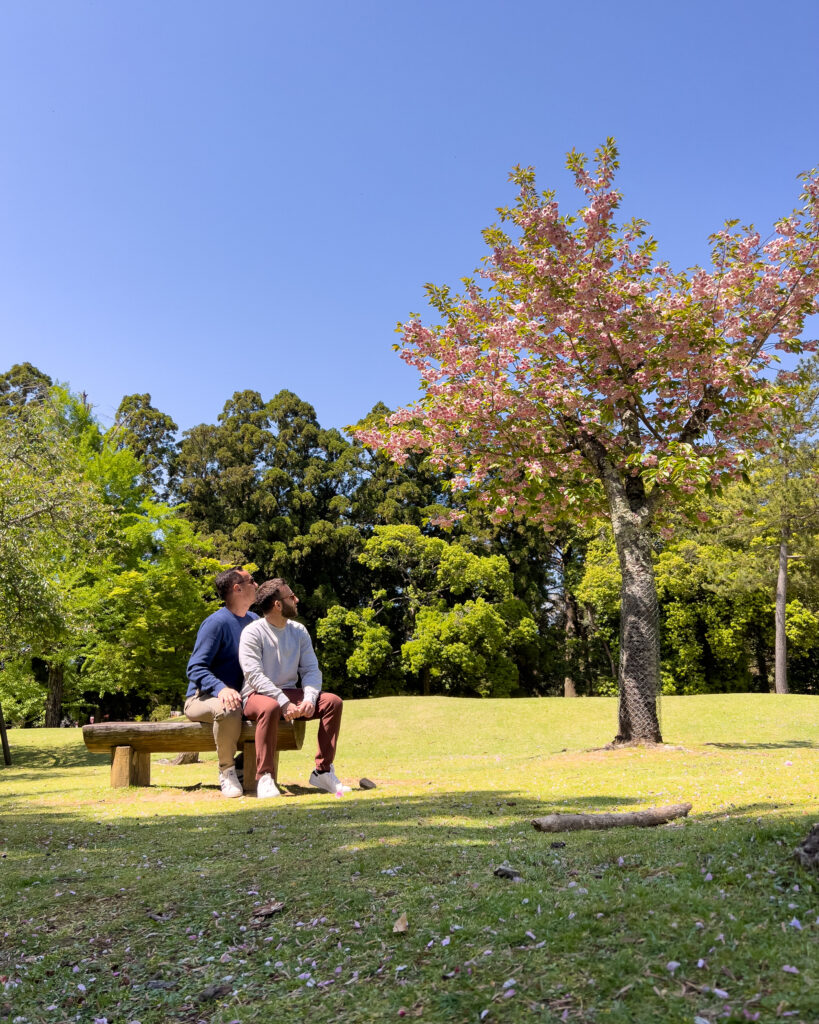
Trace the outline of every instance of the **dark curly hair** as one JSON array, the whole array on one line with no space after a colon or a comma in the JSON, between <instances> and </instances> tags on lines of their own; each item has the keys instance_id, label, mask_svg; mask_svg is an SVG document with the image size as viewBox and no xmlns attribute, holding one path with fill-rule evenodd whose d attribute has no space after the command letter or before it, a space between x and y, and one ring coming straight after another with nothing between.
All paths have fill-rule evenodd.
<instances>
[{"instance_id":1,"label":"dark curly hair","mask_svg":"<svg viewBox=\"0 0 819 1024\"><path fill-rule=\"evenodd\" d=\"M270 610L275 602L281 599L281 589L287 586L286 582L280 578L274 578L263 583L258 589L256 596L256 605L263 614Z\"/></svg>"}]
</instances>

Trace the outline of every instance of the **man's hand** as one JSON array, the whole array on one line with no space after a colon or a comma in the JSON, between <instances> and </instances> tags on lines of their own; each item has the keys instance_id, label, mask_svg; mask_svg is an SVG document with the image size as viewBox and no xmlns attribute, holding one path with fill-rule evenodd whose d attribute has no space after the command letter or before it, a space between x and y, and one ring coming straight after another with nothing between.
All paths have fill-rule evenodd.
<instances>
[{"instance_id":1,"label":"man's hand","mask_svg":"<svg viewBox=\"0 0 819 1024\"><path fill-rule=\"evenodd\" d=\"M292 721L300 718L309 719L314 716L315 706L306 699L296 704L290 702L283 711L283 716L286 721Z\"/></svg>"},{"instance_id":2,"label":"man's hand","mask_svg":"<svg viewBox=\"0 0 819 1024\"><path fill-rule=\"evenodd\" d=\"M219 693L218 698L225 712L229 712L242 709L242 701L239 692L229 686L225 686Z\"/></svg>"}]
</instances>

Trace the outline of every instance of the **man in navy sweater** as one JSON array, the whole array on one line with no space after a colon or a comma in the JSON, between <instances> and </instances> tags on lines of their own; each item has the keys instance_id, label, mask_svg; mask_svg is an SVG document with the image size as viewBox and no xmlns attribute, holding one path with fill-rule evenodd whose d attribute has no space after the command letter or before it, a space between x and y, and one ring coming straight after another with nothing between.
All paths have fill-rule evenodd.
<instances>
[{"instance_id":1,"label":"man in navy sweater","mask_svg":"<svg viewBox=\"0 0 819 1024\"><path fill-rule=\"evenodd\" d=\"M194 649L187 666L188 687L184 709L186 716L193 721L212 723L219 764L219 783L222 794L229 798L241 797L243 791L236 774L234 759L242 723L242 702L240 694L243 683L243 676L238 657L239 639L243 628L259 617L248 610L255 603L257 584L246 570L235 567L216 576L215 586L224 606L206 618L199 628Z\"/></svg>"}]
</instances>

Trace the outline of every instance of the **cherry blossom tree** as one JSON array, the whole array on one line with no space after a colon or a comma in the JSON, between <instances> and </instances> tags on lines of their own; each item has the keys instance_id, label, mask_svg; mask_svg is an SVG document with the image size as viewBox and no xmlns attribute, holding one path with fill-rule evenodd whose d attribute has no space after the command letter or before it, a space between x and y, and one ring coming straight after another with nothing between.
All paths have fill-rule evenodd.
<instances>
[{"instance_id":1,"label":"cherry blossom tree","mask_svg":"<svg viewBox=\"0 0 819 1024\"><path fill-rule=\"evenodd\" d=\"M784 401L773 365L779 352L802 352L814 346L799 339L806 317L819 309L819 173L802 174L801 208L779 221L768 239L732 220L711 237L712 267L677 271L657 258L657 245L640 219L618 225L614 217L622 198L613 183L619 157L612 139L597 151L593 165L575 151L566 160L584 200L577 216L561 215L553 192L537 192L534 169L515 167L509 178L519 187L514 207L500 209L501 224L483 232L491 251L459 295L446 287L426 286L438 322L426 326L416 314L401 327L400 356L421 373L422 399L357 436L401 463L412 452L425 451L432 465L454 470L453 490L477 488L492 520L516 516L552 529L558 520L579 521L606 514L614 532L622 576L618 741L661 740L656 704L659 681L658 615L652 553L665 528L664 508L679 506L698 489L712 490L746 470L773 411ZM440 515L451 520L459 515L453 504Z\"/></svg>"}]
</instances>

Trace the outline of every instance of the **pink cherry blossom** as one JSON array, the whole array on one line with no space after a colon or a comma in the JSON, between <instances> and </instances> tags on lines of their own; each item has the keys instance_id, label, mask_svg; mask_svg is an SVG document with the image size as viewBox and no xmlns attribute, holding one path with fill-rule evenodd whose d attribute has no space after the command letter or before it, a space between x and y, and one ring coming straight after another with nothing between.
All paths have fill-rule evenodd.
<instances>
[{"instance_id":1,"label":"pink cherry blossom","mask_svg":"<svg viewBox=\"0 0 819 1024\"><path fill-rule=\"evenodd\" d=\"M527 519L544 527L606 515L612 522L623 576L620 738L661 738L653 699L658 689L659 640L635 618L637 607L650 619L655 602L653 571L645 555L668 510L693 508L690 498L705 486L715 487L747 470L773 412L788 398L769 366L775 352L809 352L818 346L799 337L807 316L819 311L819 172L802 174L801 208L778 221L770 238L730 222L711 236L711 267L676 271L658 258L655 244L639 220L620 226L614 218L622 197L613 185L619 155L612 139L597 151L593 170L581 153L571 152L567 164L583 197L578 218L561 215L554 193L538 191L532 168L515 167L510 178L519 189L515 205L501 212L502 224L484 232L489 254L461 295L429 285L427 291L437 322L429 327L415 316L400 327L399 356L420 373L423 398L389 417L382 426L357 433L362 443L378 448L400 464L413 452L425 452L432 466L453 472L452 492L479 491L491 521ZM644 713L644 733L635 732L634 700ZM452 509L443 505L437 523L454 520ZM648 603L631 598L638 592L648 596Z\"/></svg>"}]
</instances>

